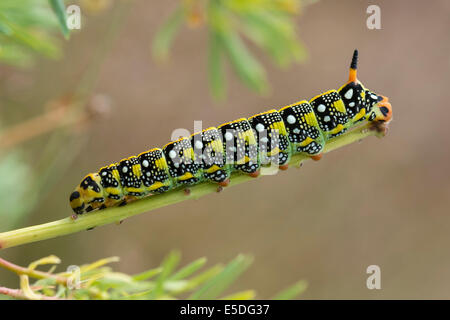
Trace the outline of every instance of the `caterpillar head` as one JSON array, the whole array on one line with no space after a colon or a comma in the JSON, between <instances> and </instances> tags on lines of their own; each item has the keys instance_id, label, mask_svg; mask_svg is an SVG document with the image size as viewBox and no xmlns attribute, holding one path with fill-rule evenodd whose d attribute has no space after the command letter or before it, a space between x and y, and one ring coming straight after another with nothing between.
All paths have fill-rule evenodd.
<instances>
[{"instance_id":1,"label":"caterpillar head","mask_svg":"<svg viewBox=\"0 0 450 320\"><path fill-rule=\"evenodd\" d=\"M377 94L365 88L363 84L357 79L357 67L358 51L355 49L350 67L349 81L338 90L346 108L348 116L352 120L353 124L364 120L382 122L389 122L392 117L392 107L388 100L388 98Z\"/></svg>"},{"instance_id":2,"label":"caterpillar head","mask_svg":"<svg viewBox=\"0 0 450 320\"><path fill-rule=\"evenodd\" d=\"M104 201L103 193L103 189L101 185L101 178L97 173L93 173L86 176L81 182L79 186L71 193L70 198L70 205L72 209L76 214L80 214L91 211L95 209L99 208Z\"/></svg>"}]
</instances>

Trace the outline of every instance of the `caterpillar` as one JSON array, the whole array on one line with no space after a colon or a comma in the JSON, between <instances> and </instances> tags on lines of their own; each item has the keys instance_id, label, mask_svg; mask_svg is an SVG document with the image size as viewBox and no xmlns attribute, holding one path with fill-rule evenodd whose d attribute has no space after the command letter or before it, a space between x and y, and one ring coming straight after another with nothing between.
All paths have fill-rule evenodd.
<instances>
[{"instance_id":1,"label":"caterpillar","mask_svg":"<svg viewBox=\"0 0 450 320\"><path fill-rule=\"evenodd\" d=\"M366 89L357 78L357 69L358 51L355 50L351 61L348 81L337 90L330 90L320 94L309 100L302 100L277 110L273 109L247 118L242 118L183 137L160 148L155 148L101 168L98 172L88 174L70 195L70 205L76 215L95 210L124 204L151 195L163 193L179 187L185 187L205 181L215 182L222 187L228 186L232 171L240 171L255 177L259 174L261 166L276 164L281 170L286 170L291 156L298 153L303 153L316 160L320 159L322 151L327 141L342 134L363 122L388 122L392 117L392 108L388 98Z\"/></svg>"}]
</instances>

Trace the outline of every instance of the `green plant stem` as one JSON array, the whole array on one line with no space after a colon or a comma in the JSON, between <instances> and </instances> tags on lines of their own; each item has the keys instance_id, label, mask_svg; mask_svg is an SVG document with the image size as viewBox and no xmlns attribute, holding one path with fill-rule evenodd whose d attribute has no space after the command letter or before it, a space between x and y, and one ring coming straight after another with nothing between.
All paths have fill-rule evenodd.
<instances>
[{"instance_id":1,"label":"green plant stem","mask_svg":"<svg viewBox=\"0 0 450 320\"><path fill-rule=\"evenodd\" d=\"M0 267L4 268L17 274L18 275L26 275L37 279L54 278L57 283L64 284L64 286L67 282L67 278L49 273L23 267L16 265L1 258L0 259Z\"/></svg>"},{"instance_id":2,"label":"green plant stem","mask_svg":"<svg viewBox=\"0 0 450 320\"><path fill-rule=\"evenodd\" d=\"M135 215L153 210L190 199L197 199L205 195L217 192L217 184L205 182L188 188L190 191L188 194L182 190L175 190L163 194L155 195L136 201L121 207L113 207L100 211L96 211L80 216L75 220L70 217L52 222L6 232L0 234L0 249L3 249L34 242L57 237L112 223L114 222L119 223L125 219ZM384 136L386 127L382 124L366 124L328 141L324 149L324 153L326 153L370 136ZM255 179L245 174L234 172L231 178L231 183L227 188ZM302 154L293 155L290 161L290 165L298 165L309 157ZM263 168L260 177L264 175L265 168Z\"/></svg>"},{"instance_id":3,"label":"green plant stem","mask_svg":"<svg viewBox=\"0 0 450 320\"><path fill-rule=\"evenodd\" d=\"M0 294L6 295L11 297L17 299L29 300L29 297L28 297L24 294L22 290L18 289L12 289L4 287L0 287ZM42 295L39 296L40 300L65 300L63 299L62 299L54 297L50 297Z\"/></svg>"}]
</instances>

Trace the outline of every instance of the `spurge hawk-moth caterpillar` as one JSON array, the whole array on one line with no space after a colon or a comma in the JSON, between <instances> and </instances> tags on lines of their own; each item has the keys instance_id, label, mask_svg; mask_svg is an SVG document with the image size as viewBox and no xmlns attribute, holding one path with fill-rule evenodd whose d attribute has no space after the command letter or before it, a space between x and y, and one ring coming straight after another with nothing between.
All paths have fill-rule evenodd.
<instances>
[{"instance_id":1,"label":"spurge hawk-moth caterpillar","mask_svg":"<svg viewBox=\"0 0 450 320\"><path fill-rule=\"evenodd\" d=\"M233 171L240 171L257 177L261 166L275 163L281 169L287 169L290 157L294 154L303 153L318 160L324 147L328 141L365 122L388 122L392 116L392 108L386 97L376 94L363 86L356 76L358 53L355 49L350 67L349 79L340 89L327 91L309 100L303 100L277 110L273 109L247 118L242 118L213 127L169 143L162 148L155 148L101 168L98 172L88 174L70 195L70 205L76 215L94 210L120 205L154 194L163 193L182 186L187 186L209 181L225 186L229 183L230 176Z\"/></svg>"}]
</instances>

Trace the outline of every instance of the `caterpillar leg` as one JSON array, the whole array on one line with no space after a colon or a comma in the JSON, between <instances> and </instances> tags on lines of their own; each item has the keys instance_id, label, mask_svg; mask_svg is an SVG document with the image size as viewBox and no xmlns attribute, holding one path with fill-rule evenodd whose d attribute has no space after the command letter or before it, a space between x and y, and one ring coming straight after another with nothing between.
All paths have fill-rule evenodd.
<instances>
[{"instance_id":1,"label":"caterpillar leg","mask_svg":"<svg viewBox=\"0 0 450 320\"><path fill-rule=\"evenodd\" d=\"M229 185L230 181L230 179L227 179L223 181L218 183L219 186L222 187L227 187Z\"/></svg>"},{"instance_id":2,"label":"caterpillar leg","mask_svg":"<svg viewBox=\"0 0 450 320\"><path fill-rule=\"evenodd\" d=\"M312 160L317 161L318 161L322 158L323 154L324 153L320 153L316 155L312 155L311 158Z\"/></svg>"},{"instance_id":3,"label":"caterpillar leg","mask_svg":"<svg viewBox=\"0 0 450 320\"><path fill-rule=\"evenodd\" d=\"M117 205L120 207L124 206L128 203L126 202L128 201L124 200Z\"/></svg>"},{"instance_id":4,"label":"caterpillar leg","mask_svg":"<svg viewBox=\"0 0 450 320\"><path fill-rule=\"evenodd\" d=\"M217 192L221 192L225 186L226 188L230 183L230 179L227 179L218 183Z\"/></svg>"},{"instance_id":5,"label":"caterpillar leg","mask_svg":"<svg viewBox=\"0 0 450 320\"><path fill-rule=\"evenodd\" d=\"M249 174L250 177L257 178L260 174L261 173L260 170L257 170L257 171L250 173Z\"/></svg>"},{"instance_id":6,"label":"caterpillar leg","mask_svg":"<svg viewBox=\"0 0 450 320\"><path fill-rule=\"evenodd\" d=\"M279 166L279 169L283 171L284 171L288 170L289 166L289 164L286 164Z\"/></svg>"}]
</instances>

